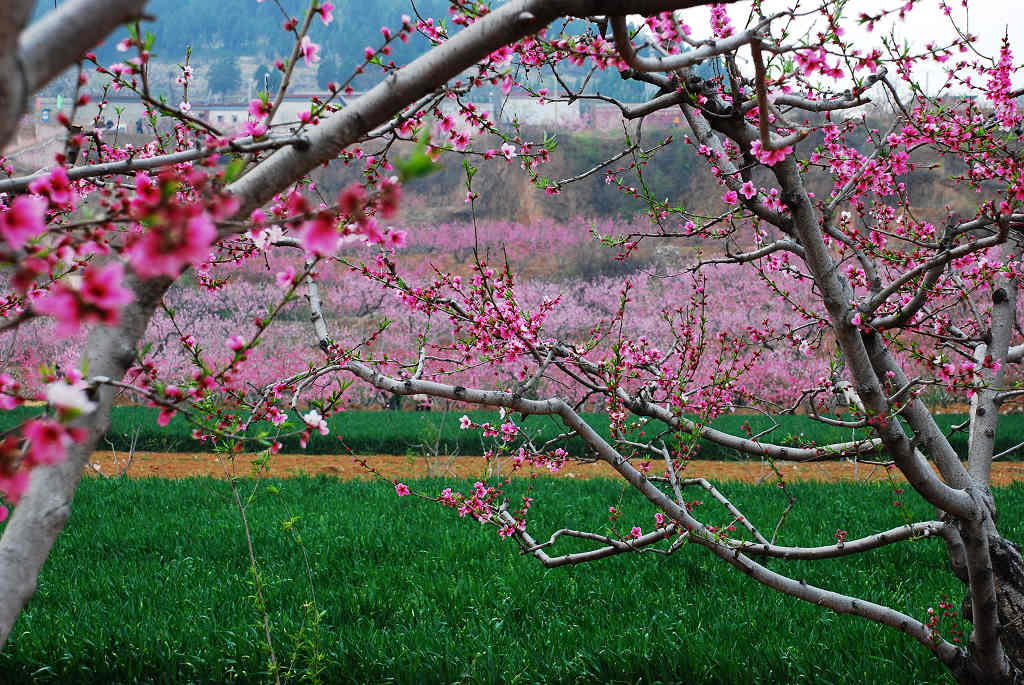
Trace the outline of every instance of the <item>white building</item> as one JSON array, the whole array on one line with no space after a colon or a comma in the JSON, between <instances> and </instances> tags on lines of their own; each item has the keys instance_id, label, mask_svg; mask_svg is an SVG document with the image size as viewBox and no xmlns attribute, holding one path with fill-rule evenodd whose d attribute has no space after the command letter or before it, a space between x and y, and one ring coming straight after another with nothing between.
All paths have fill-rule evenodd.
<instances>
[{"instance_id":1,"label":"white building","mask_svg":"<svg viewBox=\"0 0 1024 685\"><path fill-rule=\"evenodd\" d=\"M559 128L575 128L581 126L583 122L578 101L570 103L545 101L526 96L510 96L499 99L497 107L497 115L500 122L507 122L518 121L521 125L544 126Z\"/></svg>"}]
</instances>

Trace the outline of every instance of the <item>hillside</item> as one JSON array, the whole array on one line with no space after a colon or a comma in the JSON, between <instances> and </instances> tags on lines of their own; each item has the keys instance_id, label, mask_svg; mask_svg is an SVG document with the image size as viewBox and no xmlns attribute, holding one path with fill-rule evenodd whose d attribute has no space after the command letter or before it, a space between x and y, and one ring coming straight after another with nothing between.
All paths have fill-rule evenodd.
<instances>
[{"instance_id":1,"label":"hillside","mask_svg":"<svg viewBox=\"0 0 1024 685\"><path fill-rule=\"evenodd\" d=\"M636 158L630 153L609 167L621 170L622 187L607 184L604 170L564 186L558 195L552 196L534 185L520 164L494 160L479 164L481 170L473 179L473 188L479 195L474 208L478 218L528 223L545 218L565 222L579 216L626 219L648 212L647 204L626 189L642 187L640 175L632 165ZM647 150L671 138L671 142L655 151L642 168L642 180L652 197L699 214L715 215L723 211L722 188L706 171L692 147L684 143L684 126L669 128L644 127L640 145ZM472 214L466 201L465 173L461 157L451 152L441 157L439 171L408 183L402 208L402 222L410 225L469 220ZM523 141L539 142L552 135L557 143L549 162L536 168L538 176L559 180L578 176L626 149L621 133L586 130L552 132L523 129ZM960 159L948 157L931 159L903 179L920 217L930 221L943 221L948 208L954 213L972 217L976 211L977 194L949 180L950 175L963 171ZM331 194L358 178L360 169L336 164L316 172L314 178L325 192ZM813 190L820 198L830 194L832 181L824 174L809 179ZM810 138L801 145L802 157L820 142ZM767 174L754 178L766 187L774 186ZM475 142L474 149L486 149L488 141Z\"/></svg>"},{"instance_id":2,"label":"hillside","mask_svg":"<svg viewBox=\"0 0 1024 685\"><path fill-rule=\"evenodd\" d=\"M158 94L181 91L174 84L178 64L185 61L186 47L191 48L196 77L192 90L193 97L208 98L207 76L209 67L219 61L235 62L240 72L237 88L212 94L224 99L247 94L255 72L291 55L295 35L282 29L285 18L279 5L300 21L308 4L305 0L287 0L259 2L252 0L150 0L146 10L156 19L143 25L143 31L154 34L151 83ZM293 78L293 92L321 91L328 80L343 81L364 61L364 47L382 45L381 27L386 25L396 32L403 15L430 17L443 21L447 20L449 3L441 0L376 0L370 8L353 0L334 0L333 21L326 26L318 18L312 22L309 35L321 48L319 66L299 68ZM622 81L614 69L593 74L589 83L603 93L629 101L641 99L645 87L640 84ZM392 58L399 65L411 61L428 47L428 41L421 36L404 43L396 40L391 44ZM109 63L123 60L126 54L116 51L116 43L128 34L120 29L95 50L101 62ZM70 90L72 81L69 75L43 92L52 95ZM40 16L66 0L47 0L36 5L35 18ZM357 77L352 85L358 90L370 83ZM568 32L585 30L583 22L574 22ZM582 68L568 67L566 73L585 72Z\"/></svg>"},{"instance_id":3,"label":"hillside","mask_svg":"<svg viewBox=\"0 0 1024 685\"><path fill-rule=\"evenodd\" d=\"M191 45L196 58L206 60L225 55L239 56L243 55L282 56L291 49L291 35L280 29L284 18L276 3L251 0L150 0L146 10L157 19L146 27L156 35L154 50L158 57L174 60L185 45ZM353 40L352 36L361 36L363 41L371 41L380 36L379 30L385 18L390 17L389 24L397 24L401 16L410 12L409 0L374 0L373 11L366 11L366 5L352 0L335 0L334 21L327 27L317 20L311 29L311 37L323 45L325 51L340 54L353 65L362 55L363 44ZM420 0L416 5L425 16L445 16L448 5L444 0ZM120 36L116 33L96 53L105 60L117 59L115 45ZM300 16L308 3L295 0L282 0L281 5L294 16ZM416 47L398 45L396 49L397 58L408 58ZM37 4L36 17L53 8L53 3L46 1Z\"/></svg>"}]
</instances>

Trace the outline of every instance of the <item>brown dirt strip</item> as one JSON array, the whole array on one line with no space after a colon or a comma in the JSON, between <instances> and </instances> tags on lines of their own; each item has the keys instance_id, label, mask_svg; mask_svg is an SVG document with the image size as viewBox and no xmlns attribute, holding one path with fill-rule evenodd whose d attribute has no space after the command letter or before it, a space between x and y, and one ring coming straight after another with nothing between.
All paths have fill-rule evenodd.
<instances>
[{"instance_id":1,"label":"brown dirt strip","mask_svg":"<svg viewBox=\"0 0 1024 685\"><path fill-rule=\"evenodd\" d=\"M213 453L176 453L136 452L128 471L129 477L183 478L193 476L225 477L226 473L241 477L252 476L254 455L239 455L225 468ZM436 460L435 469L430 473L426 459L391 455L359 457L389 479L409 479L431 475L464 478L492 477L510 472L511 464L507 459L500 464L500 471L480 458L464 457ZM366 479L371 475L349 455L273 455L266 475L272 477L289 477L303 474L324 475L346 479ZM886 479L885 467L841 461L812 463L775 462L787 481L877 481ZM728 462L693 460L687 468L685 476L748 482L774 481L774 476L768 464L760 461ZM558 474L550 474L544 469L541 475L584 479L616 476L611 468L603 463L589 464L569 462ZM993 485L1004 486L1024 478L1024 462L996 462L992 470ZM105 475L117 473L113 455L109 452L94 452L92 462ZM126 455L119 452L117 456L123 466Z\"/></svg>"}]
</instances>

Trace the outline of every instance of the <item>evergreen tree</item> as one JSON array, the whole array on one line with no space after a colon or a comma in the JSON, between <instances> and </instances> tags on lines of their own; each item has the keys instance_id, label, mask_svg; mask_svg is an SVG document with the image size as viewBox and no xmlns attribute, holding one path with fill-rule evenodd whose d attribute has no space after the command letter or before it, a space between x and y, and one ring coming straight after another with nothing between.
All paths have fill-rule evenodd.
<instances>
[{"instance_id":1,"label":"evergreen tree","mask_svg":"<svg viewBox=\"0 0 1024 685\"><path fill-rule=\"evenodd\" d=\"M241 73L236 59L231 57L223 57L218 59L212 64L208 74L208 86L211 93L229 94L238 90L241 84Z\"/></svg>"},{"instance_id":2,"label":"evergreen tree","mask_svg":"<svg viewBox=\"0 0 1024 685\"><path fill-rule=\"evenodd\" d=\"M348 74L344 73L344 60L336 54L329 54L322 59L318 66L317 73L317 84L322 89L326 89L329 82L341 83L346 78Z\"/></svg>"},{"instance_id":3,"label":"evergreen tree","mask_svg":"<svg viewBox=\"0 0 1024 685\"><path fill-rule=\"evenodd\" d=\"M260 65L254 73L254 79L255 91L275 93L279 89L282 79L282 75L280 71L275 68L271 68L266 65Z\"/></svg>"}]
</instances>

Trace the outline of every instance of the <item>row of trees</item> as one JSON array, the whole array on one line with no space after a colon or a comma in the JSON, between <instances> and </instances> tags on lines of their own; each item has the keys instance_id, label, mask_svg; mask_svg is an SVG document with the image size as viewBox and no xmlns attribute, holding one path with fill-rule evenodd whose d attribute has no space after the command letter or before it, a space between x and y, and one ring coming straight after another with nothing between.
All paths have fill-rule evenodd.
<instances>
[{"instance_id":1,"label":"row of trees","mask_svg":"<svg viewBox=\"0 0 1024 685\"><path fill-rule=\"evenodd\" d=\"M0 640L5 640L62 525L86 460L106 428L114 394L126 391L171 413L182 412L230 445L249 417L277 419L290 403L312 406L300 431L322 430L321 417L344 404L348 379L399 395L421 394L506 410L502 426L464 426L497 437L523 468L542 468L567 456L557 442L537 444L519 430L516 414L554 415L651 504L658 528L618 537L564 527L545 541L529 524L530 500L506 502L495 485L435 495L438 502L486 524L547 566L577 564L650 548L666 553L708 553L767 588L897 629L933 653L960 682L1016 683L1024 667L1024 567L1018 546L1001 535L989 478L1001 405L1020 395L1015 368L1024 356L1018 316L1024 171L1014 143L1022 123L1012 44L980 45L962 29L963 16L943 3L951 40L914 48L877 36L882 28L900 32L915 2L859 11L855 3L756 3L748 13L712 3L707 26L675 11L707 4L701 0L511 0L498 6L454 1L446 19L402 16L369 36L357 71L377 84L344 106L316 102L299 126L277 126L276 113L297 62L315 63L320 49L309 28L336 21L334 4L311 0L303 15L282 18L293 46L278 93L252 102L246 135L235 139L163 102L148 86L142 0L72 0L26 29L33 2L14 0L1 12L0 61L19 77L0 84L0 133L10 136L28 97L124 20L134 26L128 60L98 68L178 125L140 152L69 130L69 144L82 150L76 167L62 154L48 170L0 182L7 199L0 220L8 277L3 333L11 337L34 320L50 321L58 336L91 327L75 369L44 370L45 396L57 410L53 419L34 419L5 437L0 489L15 508L0 540ZM596 173L645 203L650 221L604 240L627 257L647 241L718 243L678 269L663 291L659 337L636 335L630 328L631 285L604 292L610 314L583 331L555 333L549 326L566 297L526 295L510 259L476 250L468 272L440 266L428 274L406 272L401 255L409 234L386 224L401 203L401 182L425 173L442 156L463 158L468 206L479 201L476 179L490 165L516 164L549 196ZM686 469L697 436L755 456L810 461L879 451L935 509L936 517L828 545L781 545L769 527ZM714 214L693 212L685 197L654 196L644 181L659 152L624 140L624 153L562 180L544 177L553 146L503 129L467 103L475 88L522 89L540 100L616 99L560 77L568 66L622 75L655 88L655 96L641 106L618 103L629 121L673 107L686 125L675 143L692 146L721 195ZM745 381L763 350L793 343L855 388L861 410L831 424L874 431L870 442L802 447L772 444L768 436L726 435L705 424L749 393ZM780 560L861 557L891 544L943 544L964 591L962 613L973 624L968 645L941 634L934 618L793 578ZM179 321L170 324L191 363L185 375L141 345L158 310L171 319L170 288L186 273L210 289L221 287L222 264L264 259L264 253L292 255L290 264L274 268L277 290L261 293L264 307L223 342L201 338ZM325 278L342 254L350 256L335 278L391 292L421 323L410 345L385 350L381 332L351 341L323 313L334 284ZM278 379L253 387L241 371L296 299L310 311L307 343L293 342ZM714 320L704 315L716 290L705 287L727 265L742 270L736 286L772 294L783 317ZM971 211L916 205L906 185L919 163L956 157L952 180L978 194ZM969 453L957 455L921 398L937 386L970 400ZM331 197L304 180L313 169L331 161L360 167L363 179ZM765 403L764 410L815 409L830 381L812 374L795 380L789 408ZM938 68L967 99L939 102L918 88L915 73ZM707 489L738 528L719 527L686 505L693 489ZM873 129L858 112L871 100L888 100L898 117L888 130ZM606 442L578 416L581 406L601 403L616 437ZM664 420L668 433L627 439L623 429L630 417ZM5 408L36 397L9 375L0 377ZM567 535L592 542L592 551L559 555L556 542ZM402 66L391 46L421 46L422 54ZM535 89L529 75L554 74L558 89ZM500 366L515 370L510 376L475 372ZM718 61L714 74L694 70L706 60ZM394 154L398 140L414 145L411 153ZM439 109L442 102L457 104L455 117ZM355 76L340 74L341 93Z\"/></svg>"},{"instance_id":2,"label":"row of trees","mask_svg":"<svg viewBox=\"0 0 1024 685\"><path fill-rule=\"evenodd\" d=\"M777 306L777 294L768 289L750 290L731 265L710 265L702 275L690 279L666 278L684 257L666 246L641 245L628 260L617 261L593 239L592 232L610 236L625 235L633 226L632 222L582 219L564 224L543 220L530 225L491 221L439 224L431 230L411 228L402 254L403 278L412 283L430 282L437 268L467 276L476 254L538 255L528 263L516 258L520 305L531 312L548 300L560 300L545 322L545 331L561 339L584 339L597 322L621 318L635 337L643 336L660 349L671 347L675 331L665 328L665 304L671 300L692 315L704 318L702 336L711 331L741 329L751 321L779 332L770 343L744 345L740 355L748 370L734 392L734 404L756 406L766 401L783 407L797 400L800 381L809 377L820 380L822 404L834 406L840 377L830 366L835 349L811 350L818 342L814 328L788 338L782 331L792 313ZM182 278L164 297L165 308L155 314L142 344L167 378L188 378L193 364L192 350L179 341L184 330L203 341L224 341L265 312L265 303L252 297L252 292L279 292L278 275L287 274L292 259L267 245L259 258L218 267L215 289L192 278ZM416 358L421 344L441 349L450 336L444 328L432 327L430 314L410 310L400 293L352 278L351 269L369 260L371 249L352 250L342 261L319 265L324 315L340 344L351 347L373 336L375 348L397 359ZM234 367L241 385L260 389L287 375L296 363L290 351L308 346L308 304L294 299L278 312L274 336L265 339ZM41 319L22 326L20 344L10 349L9 366L31 370L55 363L70 369L78 362L76 346L66 339L54 340L50 322ZM472 366L459 372L465 384L512 383L522 373L523 363L498 360L492 364ZM709 384L718 372L719 360L712 353L697 359L695 374ZM348 391L346 403L365 407L380 393L360 384ZM233 351L205 344L204 358L218 366L229 362ZM809 295L809 284L785 278L791 297L801 301ZM618 300L608 297L629 284L630 303L620 316ZM26 388L42 392L46 382L29 375L22 380ZM541 378L534 391L541 392L553 387ZM80 346L86 339L84 330L75 339Z\"/></svg>"}]
</instances>

